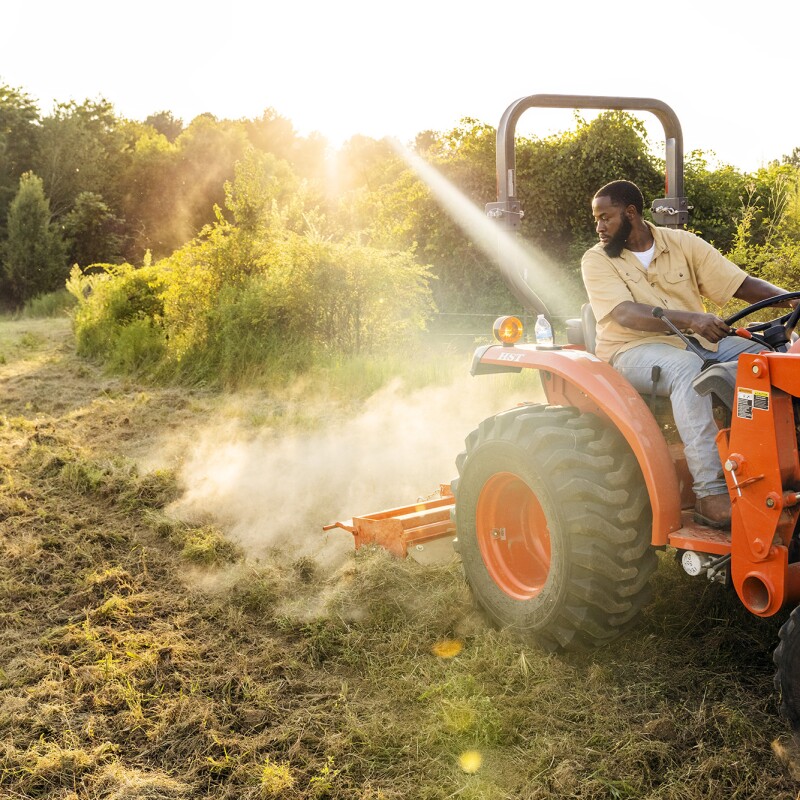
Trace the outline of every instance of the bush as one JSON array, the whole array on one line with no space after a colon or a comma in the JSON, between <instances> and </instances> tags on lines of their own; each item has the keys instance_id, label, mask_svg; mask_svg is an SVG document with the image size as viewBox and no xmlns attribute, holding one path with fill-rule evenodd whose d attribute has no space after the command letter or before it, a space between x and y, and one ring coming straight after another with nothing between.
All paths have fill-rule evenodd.
<instances>
[{"instance_id":1,"label":"bush","mask_svg":"<svg viewBox=\"0 0 800 800\"><path fill-rule=\"evenodd\" d=\"M226 385L282 382L330 355L347 356L373 352L396 343L407 347L410 334L422 330L432 308L425 269L418 266L409 254L384 251L352 243L330 243L290 234L259 248L237 244L233 233L221 242L212 241L171 260L169 287L165 295L165 325L176 366L183 376L209 384ZM224 283L219 280L219 272L209 267L220 258L220 250L240 258L244 252L251 257ZM233 258L225 265L230 275Z\"/></svg>"},{"instance_id":2,"label":"bush","mask_svg":"<svg viewBox=\"0 0 800 800\"><path fill-rule=\"evenodd\" d=\"M138 268L128 265L95 265L87 272L74 267L67 287L78 303L74 321L79 353L104 360L112 370L145 372L210 385L270 384L283 381L322 360L370 353L394 344L407 349L410 336L424 328L432 308L428 269L417 264L412 252L371 248L354 240L330 241L315 228L315 212L303 212L295 192L287 199L277 189L291 178L288 167L274 160L249 157L237 167L235 183L226 185L226 206L235 221L229 222L217 207L215 224L204 227L199 236L164 260Z\"/></svg>"},{"instance_id":3,"label":"bush","mask_svg":"<svg viewBox=\"0 0 800 800\"><path fill-rule=\"evenodd\" d=\"M791 218L780 219L776 227L776 233L763 243L754 240L755 216L751 208L746 208L743 213L737 227L732 250L725 255L749 274L767 281L788 291L800 291L800 243L794 237L785 235L783 228L786 224L793 225L797 221ZM771 307L755 313L748 321L763 321L774 318L786 313L786 309ZM722 312L726 315L745 306L744 301L732 300Z\"/></svg>"},{"instance_id":4,"label":"bush","mask_svg":"<svg viewBox=\"0 0 800 800\"><path fill-rule=\"evenodd\" d=\"M125 373L152 373L157 371L166 353L166 343L163 329L150 319L135 319L120 328L107 358L108 365L112 370Z\"/></svg>"},{"instance_id":5,"label":"bush","mask_svg":"<svg viewBox=\"0 0 800 800\"><path fill-rule=\"evenodd\" d=\"M64 288L53 292L38 295L26 302L21 312L21 318L51 318L63 316L75 308L77 302L75 297Z\"/></svg>"},{"instance_id":6,"label":"bush","mask_svg":"<svg viewBox=\"0 0 800 800\"><path fill-rule=\"evenodd\" d=\"M95 265L86 273L75 265L67 282L67 290L77 301L74 322L78 353L82 355L102 359L113 369L124 371L152 370L161 362L166 351L164 330L162 326L163 304L161 297L163 287L158 270L151 266L137 269L128 264L118 265Z\"/></svg>"},{"instance_id":7,"label":"bush","mask_svg":"<svg viewBox=\"0 0 800 800\"><path fill-rule=\"evenodd\" d=\"M112 370L178 377L188 382L227 386L281 383L324 359L370 353L393 345L407 347L411 335L423 329L432 307L426 269L416 264L411 254L370 248L354 242L335 243L284 231L280 236L256 236L222 222L204 236L157 264L137 269L129 265L105 265L101 274L88 274L74 268L68 286L79 303L74 319L79 354L103 359Z\"/></svg>"}]
</instances>

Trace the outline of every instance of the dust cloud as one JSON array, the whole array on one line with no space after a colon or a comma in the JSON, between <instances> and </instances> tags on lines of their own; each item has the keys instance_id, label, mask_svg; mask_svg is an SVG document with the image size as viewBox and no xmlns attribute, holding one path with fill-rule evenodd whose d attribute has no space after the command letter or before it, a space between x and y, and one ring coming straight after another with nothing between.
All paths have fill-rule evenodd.
<instances>
[{"instance_id":1,"label":"dust cloud","mask_svg":"<svg viewBox=\"0 0 800 800\"><path fill-rule=\"evenodd\" d=\"M294 556L311 555L323 563L353 549L351 535L338 529L323 534L323 524L410 503L432 494L456 475L455 456L463 449L465 436L486 417L524 400L541 400L538 389L527 388L526 397L512 382L520 376L484 376L477 378L466 375L445 387L431 387L409 391L396 381L372 396L355 417L330 421L314 432L283 434L269 428L254 430L235 422L213 422L197 433L183 461L180 476L185 493L169 510L170 514L187 522L214 521L251 556L259 557L276 547Z\"/></svg>"}]
</instances>

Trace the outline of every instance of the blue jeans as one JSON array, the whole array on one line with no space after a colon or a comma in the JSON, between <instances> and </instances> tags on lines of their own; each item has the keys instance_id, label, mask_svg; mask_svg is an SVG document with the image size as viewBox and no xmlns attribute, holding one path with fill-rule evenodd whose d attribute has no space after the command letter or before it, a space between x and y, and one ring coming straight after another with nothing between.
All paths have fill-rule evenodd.
<instances>
[{"instance_id":1,"label":"blue jeans","mask_svg":"<svg viewBox=\"0 0 800 800\"><path fill-rule=\"evenodd\" d=\"M613 366L621 374L641 393L648 394L652 391L652 367L659 366L661 370L655 393L660 396L669 396L676 426L683 444L688 467L693 477L695 497L699 498L727 492L726 483L721 474L721 465L715 440L718 430L713 414L711 396L700 396L692 386L693 379L699 374L702 361L695 353L662 343L637 345L614 358ZM742 352L762 352L763 346L740 337L730 336L720 341L718 349L719 361L734 362ZM736 370L733 362L729 368Z\"/></svg>"}]
</instances>

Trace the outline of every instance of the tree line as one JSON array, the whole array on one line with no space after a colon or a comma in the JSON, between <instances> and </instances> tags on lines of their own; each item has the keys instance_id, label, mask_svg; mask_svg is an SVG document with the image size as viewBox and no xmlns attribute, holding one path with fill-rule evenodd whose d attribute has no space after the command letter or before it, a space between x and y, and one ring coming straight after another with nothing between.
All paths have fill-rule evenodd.
<instances>
[{"instance_id":1,"label":"tree line","mask_svg":"<svg viewBox=\"0 0 800 800\"><path fill-rule=\"evenodd\" d=\"M250 146L290 162L296 175L314 177L324 171L325 142L320 136L298 137L289 122L269 108L257 119L238 121L222 120L204 113L186 125L169 111L155 113L142 122L120 118L107 100L58 103L50 114L42 116L34 100L22 90L0 84L0 243L3 247L3 296L16 305L36 294L63 285L70 264L141 262L146 251L156 258L170 254L213 220L213 208L224 201L224 182L232 178L234 166Z\"/></svg>"},{"instance_id":2,"label":"tree line","mask_svg":"<svg viewBox=\"0 0 800 800\"><path fill-rule=\"evenodd\" d=\"M329 295L329 306L308 300L307 311L327 321L327 334L357 350L369 342L364 321L374 317L341 259L364 265L380 263L379 253L394 254L383 265L395 278L400 263L412 277L406 289L420 301L420 321L430 308L493 312L514 302L496 268L439 204L389 141L356 136L334 153L320 135L298 136L289 120L269 108L257 119L226 120L204 113L186 124L166 110L141 121L125 119L105 100L59 103L45 116L26 91L0 84L0 292L7 307L17 307L40 294L62 287L75 264L83 274L102 264L106 274L129 275L147 265L162 264L161 278L183 259L207 261L192 278L223 293L257 275L271 280L272 305L287 252L307 265L303 280ZM520 234L560 265L560 278L580 291L577 275L581 252L596 241L590 210L591 196L603 183L623 176L640 184L647 199L662 195L665 175L659 143L648 142L643 122L626 112L608 111L589 121L576 114L573 129L543 138L519 138L517 146L517 186L525 213ZM800 159L797 149L750 174L714 161L713 153L698 151L685 155L685 180L693 229L755 272L796 270L795 244L800 240ZM495 197L495 128L466 117L450 131L420 131L412 147L479 208ZM381 298L378 289L370 301L403 305L404 289ZM281 307L287 313L292 277L284 268ZM381 281L380 268L369 279L377 287ZM342 297L333 289L351 281ZM162 325L163 318L150 314L151 324ZM334 323L347 317L347 325L339 330Z\"/></svg>"}]
</instances>

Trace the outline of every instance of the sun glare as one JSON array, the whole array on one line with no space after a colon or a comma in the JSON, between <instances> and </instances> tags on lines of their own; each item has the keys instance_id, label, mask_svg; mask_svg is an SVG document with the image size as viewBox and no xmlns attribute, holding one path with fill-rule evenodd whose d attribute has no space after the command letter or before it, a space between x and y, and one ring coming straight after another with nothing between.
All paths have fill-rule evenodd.
<instances>
[{"instance_id":1,"label":"sun glare","mask_svg":"<svg viewBox=\"0 0 800 800\"><path fill-rule=\"evenodd\" d=\"M443 209L464 232L503 273L507 283L513 287L521 282L540 302L542 309L527 309L548 312L548 308L559 304L557 273L559 269L545 255L528 244L524 244L512 234L502 230L497 223L491 220L435 168L396 139L392 145L406 163L428 187Z\"/></svg>"}]
</instances>

